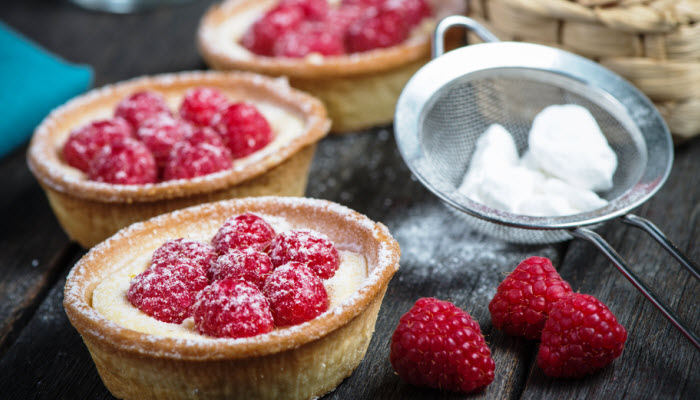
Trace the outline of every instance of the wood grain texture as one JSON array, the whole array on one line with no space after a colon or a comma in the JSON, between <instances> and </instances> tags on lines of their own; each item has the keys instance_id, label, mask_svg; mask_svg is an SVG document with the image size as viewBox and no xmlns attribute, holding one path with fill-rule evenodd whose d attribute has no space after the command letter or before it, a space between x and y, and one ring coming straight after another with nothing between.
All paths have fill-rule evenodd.
<instances>
[{"instance_id":1,"label":"wood grain texture","mask_svg":"<svg viewBox=\"0 0 700 400\"><path fill-rule=\"evenodd\" d=\"M494 240L475 232L412 177L397 152L391 129L379 128L367 133L325 139L319 146L311 170L307 195L339 202L386 224L402 247L401 267L389 286L367 355L354 374L324 399L393 399L482 398L486 399L553 398L696 398L700 390L699 354L592 246L580 241L548 246L518 246ZM0 282L0 383L2 399L112 399L103 386L86 349L61 307L63 278L83 250L68 245L41 192L25 166L23 150L0 161L0 187L9 188L0 199L0 218L10 227L0 231L0 262L4 275ZM536 343L511 338L491 326L487 305L498 283L523 258L533 255L549 256L576 290L593 294L609 305L631 334L625 352L611 366L590 377L578 381L547 379L535 365ZM119 16L83 11L61 1L0 2L2 20L68 60L92 64L96 72L96 86L145 74L204 68L194 46L194 32L200 16L211 0L142 14ZM447 299L470 312L480 322L496 363L496 381L483 392L469 397L407 386L394 373L388 361L389 340L399 318L423 295ZM696 172L700 170L700 140L679 148L672 177L659 194L638 211L659 224L694 259L700 259L700 188ZM599 231L623 254L650 285L664 294L698 330L700 318L698 303L700 284L681 271L677 264L642 232L615 221ZM30 268L33 260L38 259L38 268Z\"/></svg>"}]
</instances>

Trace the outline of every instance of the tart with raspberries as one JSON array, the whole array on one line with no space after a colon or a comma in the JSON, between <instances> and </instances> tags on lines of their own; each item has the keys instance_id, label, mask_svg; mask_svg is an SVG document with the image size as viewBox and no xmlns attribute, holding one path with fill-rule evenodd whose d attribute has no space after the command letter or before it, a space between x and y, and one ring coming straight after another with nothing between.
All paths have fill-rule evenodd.
<instances>
[{"instance_id":1,"label":"tart with raspberries","mask_svg":"<svg viewBox=\"0 0 700 400\"><path fill-rule=\"evenodd\" d=\"M216 202L172 212L126 228L94 248L75 265L67 278L64 300L67 315L89 349L102 380L115 397L130 399L166 399L203 398L309 399L329 392L354 371L366 352L384 293L399 264L400 249L386 227L342 206L322 200L276 197L260 197Z\"/></svg>"},{"instance_id":2,"label":"tart with raspberries","mask_svg":"<svg viewBox=\"0 0 700 400\"><path fill-rule=\"evenodd\" d=\"M319 97L325 104L333 122L332 131L339 133L359 130L392 122L395 104L403 87L412 75L430 59L430 34L439 19L449 15L464 13L465 2L459 0L227 0L210 9L202 19L198 33L198 43L201 54L212 68L224 70L247 70L274 76L287 76L291 85Z\"/></svg>"},{"instance_id":3,"label":"tart with raspberries","mask_svg":"<svg viewBox=\"0 0 700 400\"><path fill-rule=\"evenodd\" d=\"M311 96L290 88L284 80L268 78L248 73L190 72L140 78L94 90L69 102L51 113L36 130L28 152L28 164L45 191L59 222L70 237L87 248L98 243L125 226L165 212L201 203L230 198L263 195L303 196L308 170L317 141L327 134L330 124L323 104Z\"/></svg>"}]
</instances>

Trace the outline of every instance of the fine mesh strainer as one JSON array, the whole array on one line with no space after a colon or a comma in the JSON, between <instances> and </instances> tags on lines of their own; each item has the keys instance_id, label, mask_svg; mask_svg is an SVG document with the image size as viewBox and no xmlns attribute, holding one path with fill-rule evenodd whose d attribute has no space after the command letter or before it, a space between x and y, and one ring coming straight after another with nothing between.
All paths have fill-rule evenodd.
<instances>
[{"instance_id":1,"label":"fine mesh strainer","mask_svg":"<svg viewBox=\"0 0 700 400\"><path fill-rule=\"evenodd\" d=\"M528 243L550 243L578 237L591 242L699 349L700 339L630 268L627 262L600 236L590 229L615 217L647 232L678 260L695 278L700 280L700 269L687 257L651 222L629 213L657 192L668 177L673 159L673 146L670 133L659 113L642 93L616 74L587 59L559 49L525 43L501 42L485 28L467 17L451 16L442 20L434 32L433 60L417 72L407 84L398 101L395 118L395 131L398 147L406 163L418 179L437 196L460 212L473 227L485 233L511 242ZM521 154L526 147L529 130L534 117L545 107L554 104L579 104L591 112L618 158L618 166L613 179L613 189L600 195L609 202L604 207L584 213L555 217L536 217L510 213L475 202L458 191L474 150L476 140L492 123L499 123L512 133ZM444 33L455 25L474 31L486 43L471 45L444 54Z\"/></svg>"}]
</instances>

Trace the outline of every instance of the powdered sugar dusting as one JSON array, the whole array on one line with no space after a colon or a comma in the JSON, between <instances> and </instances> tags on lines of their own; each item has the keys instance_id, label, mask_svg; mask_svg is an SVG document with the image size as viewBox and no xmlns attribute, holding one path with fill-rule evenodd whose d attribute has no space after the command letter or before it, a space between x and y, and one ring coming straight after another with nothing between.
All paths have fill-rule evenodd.
<instances>
[{"instance_id":1,"label":"powdered sugar dusting","mask_svg":"<svg viewBox=\"0 0 700 400\"><path fill-rule=\"evenodd\" d=\"M116 261L113 274L99 284L93 295L93 307L107 318L131 329L155 335L154 340L158 337L172 337L190 341L212 340L198 334L191 319L187 319L181 324L167 324L155 321L129 304L125 294L128 290L128 283L131 277L141 272L149 265L148 252L143 256ZM391 250L382 245L372 263L373 269L368 273L368 260L360 254L345 250L340 250L341 265L334 278L323 282L330 299L328 312L323 314L341 315L342 308L355 303L377 281L381 269L376 266L392 261ZM292 219L281 215L257 214L272 224L277 233L306 227L293 217L293 209L311 204L323 206L321 212L333 211L345 219L351 220L378 236L378 226L365 218L358 218L358 214L344 207L331 203L307 199L285 198L261 198L268 201L291 207ZM190 239L205 241L211 238L224 217L217 216L218 221L203 221L193 228L185 229ZM306 323L288 328L277 329L273 332L242 340L269 340L280 335L290 334L304 328ZM121 239L126 231L140 228L141 223L122 231L86 255L85 260L97 258L103 247L109 246L110 242ZM76 296L78 291L70 278L66 286L67 296ZM337 243L344 249L351 248L362 249L358 243ZM211 210L216 204L194 207L201 210ZM173 213L168 217L177 219L178 214L188 213L188 209ZM79 263L70 275L81 274ZM159 236L156 229L152 236ZM328 233L336 236L332 229ZM150 247L159 247L151 243Z\"/></svg>"}]
</instances>

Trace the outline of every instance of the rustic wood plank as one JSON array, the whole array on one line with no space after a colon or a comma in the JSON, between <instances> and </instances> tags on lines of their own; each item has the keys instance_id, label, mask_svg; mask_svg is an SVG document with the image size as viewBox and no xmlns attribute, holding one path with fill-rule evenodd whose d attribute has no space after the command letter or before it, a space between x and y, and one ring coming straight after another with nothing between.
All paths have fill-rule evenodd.
<instances>
[{"instance_id":1,"label":"rustic wood plank","mask_svg":"<svg viewBox=\"0 0 700 400\"><path fill-rule=\"evenodd\" d=\"M57 278L56 272L65 255L72 251L67 238L57 223L40 188L29 172L24 157L25 149L20 149L0 161L0 185L4 194L0 198L0 218L3 227L0 231L0 264L3 276L0 282L0 356L15 338Z\"/></svg>"},{"instance_id":2,"label":"rustic wood plank","mask_svg":"<svg viewBox=\"0 0 700 400\"><path fill-rule=\"evenodd\" d=\"M636 399L669 398L673 399L696 398L700 395L700 352L678 331L601 255L589 244L575 240L566 256L561 272L562 276L571 283L574 290L594 295L606 304L616 315L629 334L624 353L611 366L589 377L578 380L559 380L546 377L539 368L533 368L523 394L524 399L555 398L617 398L623 396ZM700 328L700 285L652 240L641 231L614 221L601 232L608 240L629 262L637 273L674 308L683 319L698 332ZM639 210L639 214L652 220L664 231L694 260L700 260L700 187L697 183L700 166L700 141L695 141L677 149L675 165L669 180L659 193Z\"/></svg>"}]
</instances>

